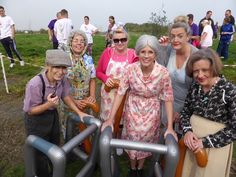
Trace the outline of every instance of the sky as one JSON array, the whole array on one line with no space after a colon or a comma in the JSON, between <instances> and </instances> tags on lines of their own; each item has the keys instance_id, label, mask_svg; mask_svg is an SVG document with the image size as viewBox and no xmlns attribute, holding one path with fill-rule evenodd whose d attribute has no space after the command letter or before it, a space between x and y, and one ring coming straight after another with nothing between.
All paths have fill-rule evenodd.
<instances>
[{"instance_id":1,"label":"sky","mask_svg":"<svg viewBox=\"0 0 236 177\"><path fill-rule=\"evenodd\" d=\"M47 29L47 26L50 20L54 18L57 12L64 8L68 10L69 14L69 18L71 18L74 25L74 29L78 29L83 22L83 17L86 15L90 17L90 23L96 26L101 31L105 31L108 25L108 17L111 15L115 16L116 22L131 23L136 23L141 24L150 21L151 14L153 11L162 15L162 9L166 11L166 15L169 22L172 22L174 18L179 15L185 15L189 13L194 14L194 21L198 24L201 18L203 18L208 10L212 10L213 14L212 19L222 25L225 9L231 9L233 17L236 17L236 0L115 0L117 1L109 0L0 0L0 5L5 7L6 14L13 18L17 30L34 30Z\"/></svg>"}]
</instances>

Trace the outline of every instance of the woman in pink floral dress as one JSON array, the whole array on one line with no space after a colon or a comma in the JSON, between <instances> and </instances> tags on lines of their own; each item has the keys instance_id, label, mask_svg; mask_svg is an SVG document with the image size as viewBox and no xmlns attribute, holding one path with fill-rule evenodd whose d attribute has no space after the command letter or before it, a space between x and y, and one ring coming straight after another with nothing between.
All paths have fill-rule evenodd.
<instances>
[{"instance_id":1,"label":"woman in pink floral dress","mask_svg":"<svg viewBox=\"0 0 236 177\"><path fill-rule=\"evenodd\" d=\"M168 125L165 136L169 133L173 134L177 140L176 134L173 129L173 94L170 77L167 69L156 62L156 58L158 53L158 47L159 45L156 37L148 35L143 35L138 40L136 44L135 51L139 58L139 62L133 63L128 66L123 75L117 95L115 99L109 119L103 123L102 130L107 126L112 126L114 122L114 117L123 97L128 89L129 91L129 95L125 107L125 111L123 119L124 121L124 128L122 134L122 139L134 141L153 143L157 143L160 136L160 125L161 121L160 116L160 102L164 100L168 119ZM129 176L135 176L138 174L142 173L145 160L152 153L133 150L126 150L130 159L131 167Z\"/></svg>"}]
</instances>

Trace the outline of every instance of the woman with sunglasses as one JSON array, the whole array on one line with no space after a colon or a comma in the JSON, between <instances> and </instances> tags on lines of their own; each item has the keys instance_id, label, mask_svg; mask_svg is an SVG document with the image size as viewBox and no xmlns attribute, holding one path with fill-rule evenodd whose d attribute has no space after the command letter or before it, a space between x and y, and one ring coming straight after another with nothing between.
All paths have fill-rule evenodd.
<instances>
[{"instance_id":1,"label":"woman with sunglasses","mask_svg":"<svg viewBox=\"0 0 236 177\"><path fill-rule=\"evenodd\" d=\"M112 40L113 42L114 47L109 47L104 50L99 60L98 65L96 71L96 77L102 81L101 94L101 108L100 117L102 121L104 121L108 119L112 106L115 97L117 92L117 89L112 89L109 93L105 91L105 85L109 87L113 87L115 83L115 79L121 79L123 76L124 69L130 64L138 60L137 59L137 58L134 50L129 48L128 47L128 33L121 27L119 27L114 31Z\"/></svg>"},{"instance_id":2,"label":"woman with sunglasses","mask_svg":"<svg viewBox=\"0 0 236 177\"><path fill-rule=\"evenodd\" d=\"M218 177L229 177L232 155L233 143L236 139L236 86L227 80L220 74L223 66L221 61L216 52L209 48L202 49L190 56L186 66L186 72L188 76L193 78L195 82L191 86L185 101L184 107L181 113L181 123L183 127L184 137L184 143L188 148L185 157L182 177L207 177L211 176ZM208 161L206 167L203 168L198 166L193 154L195 154L203 148L205 148L208 155Z\"/></svg>"},{"instance_id":3,"label":"woman with sunglasses","mask_svg":"<svg viewBox=\"0 0 236 177\"><path fill-rule=\"evenodd\" d=\"M179 114L183 107L186 96L190 85L191 85L192 79L186 75L185 67L187 62L190 55L198 50L198 49L189 43L190 36L191 30L188 24L182 20L178 17L175 18L176 22L169 28L169 37L163 37L158 41L162 44L161 49L158 55L157 62L161 64L166 67L170 73L172 84L174 96L174 111L175 129L181 137L182 131L179 122ZM167 118L165 112L164 103L162 106L162 122L166 125Z\"/></svg>"}]
</instances>

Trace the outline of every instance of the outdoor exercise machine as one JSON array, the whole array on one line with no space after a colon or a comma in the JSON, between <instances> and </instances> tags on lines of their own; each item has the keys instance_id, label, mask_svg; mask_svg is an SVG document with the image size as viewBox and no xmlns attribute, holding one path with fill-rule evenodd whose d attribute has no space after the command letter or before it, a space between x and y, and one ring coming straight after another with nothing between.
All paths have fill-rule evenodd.
<instances>
[{"instance_id":1,"label":"outdoor exercise machine","mask_svg":"<svg viewBox=\"0 0 236 177\"><path fill-rule=\"evenodd\" d=\"M165 145L163 144L156 144L136 142L126 140L114 139L112 137L112 131L111 127L106 127L104 131L101 134L101 135L99 143L99 149L101 161L100 164L102 175L102 177L118 177L120 172L118 162L115 153L112 151L116 148L119 148L132 149L136 150L152 152L156 158L154 164L150 167L149 171L154 171L154 173L155 177L174 177L179 158L179 154L178 145L176 141L172 135L168 134L165 140ZM160 156L156 154L160 154L164 155L164 170L162 170L160 166L158 161Z\"/></svg>"},{"instance_id":2,"label":"outdoor exercise machine","mask_svg":"<svg viewBox=\"0 0 236 177\"><path fill-rule=\"evenodd\" d=\"M93 117L83 117L83 122L88 126L85 130L81 132L61 147L60 147L34 135L29 135L26 140L24 149L25 167L25 177L38 176L35 172L35 165L34 161L35 157L35 150L41 151L43 153L50 159L53 165L53 177L65 177L66 160L69 153L73 151L79 157L84 161L85 161L85 165L83 167L78 173L75 177L90 177L94 170L95 166L97 162L98 145L100 133L101 122L97 119ZM80 143L86 138L92 135L92 149L90 155L88 155L82 151L77 148ZM74 114L70 114L71 118L72 119L77 122L81 122L80 117Z\"/></svg>"}]
</instances>

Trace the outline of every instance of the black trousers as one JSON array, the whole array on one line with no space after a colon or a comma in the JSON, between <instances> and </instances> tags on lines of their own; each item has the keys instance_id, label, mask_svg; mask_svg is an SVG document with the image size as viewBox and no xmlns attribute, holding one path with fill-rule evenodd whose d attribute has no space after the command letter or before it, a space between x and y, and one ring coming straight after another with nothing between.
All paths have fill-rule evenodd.
<instances>
[{"instance_id":1,"label":"black trousers","mask_svg":"<svg viewBox=\"0 0 236 177\"><path fill-rule=\"evenodd\" d=\"M25 122L26 135L35 135L40 137L54 144L59 145L60 141L60 129L59 118L57 110L49 110L39 115L30 116L26 112L24 120ZM36 149L35 159L36 169L36 173L38 177L51 177L52 175L52 165L49 159L41 152L37 150Z\"/></svg>"},{"instance_id":2,"label":"black trousers","mask_svg":"<svg viewBox=\"0 0 236 177\"><path fill-rule=\"evenodd\" d=\"M5 38L4 38L0 40L8 56L8 57L11 61L11 63L14 63L12 51L14 52L14 53L21 62L22 60L22 59L19 53L16 48L16 44L14 40L12 39L10 38L12 37L7 37Z\"/></svg>"}]
</instances>

